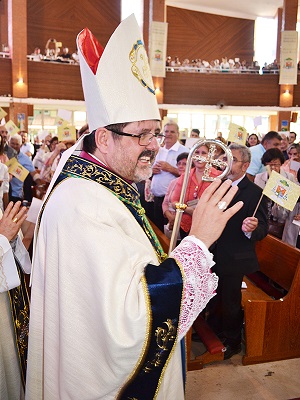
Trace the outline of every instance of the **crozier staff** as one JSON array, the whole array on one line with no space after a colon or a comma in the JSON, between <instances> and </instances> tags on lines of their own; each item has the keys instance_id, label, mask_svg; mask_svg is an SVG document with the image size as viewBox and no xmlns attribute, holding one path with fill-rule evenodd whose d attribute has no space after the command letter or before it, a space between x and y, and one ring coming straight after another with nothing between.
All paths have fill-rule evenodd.
<instances>
[{"instance_id":1,"label":"crozier staff","mask_svg":"<svg viewBox=\"0 0 300 400\"><path fill-rule=\"evenodd\" d=\"M236 187L229 190L231 182L214 181L203 195L194 213L190 235L167 258L141 207L135 183L151 176L153 162L160 146L155 132L160 120L152 79L139 29L133 15L120 23L104 50L89 30L85 29L78 36L77 43L90 132L83 140L81 150L70 149L65 152L49 189L49 195L42 209L40 223L37 230L32 286L31 317L26 399L126 399L184 399L183 369L184 357L180 342L201 310L213 295L217 285L216 276L209 271L214 262L207 248L217 239L229 218L242 207L241 202L223 212L236 192Z\"/></svg>"}]
</instances>

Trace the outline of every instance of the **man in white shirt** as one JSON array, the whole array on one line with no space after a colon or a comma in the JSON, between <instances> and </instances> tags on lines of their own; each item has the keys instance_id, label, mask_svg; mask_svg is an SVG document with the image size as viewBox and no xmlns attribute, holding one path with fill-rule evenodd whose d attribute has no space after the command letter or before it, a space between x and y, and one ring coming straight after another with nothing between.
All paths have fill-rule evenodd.
<instances>
[{"instance_id":1,"label":"man in white shirt","mask_svg":"<svg viewBox=\"0 0 300 400\"><path fill-rule=\"evenodd\" d=\"M163 133L165 137L164 143L165 143L164 147L160 147L153 166L153 174L151 186L151 190L154 196L154 221L153 221L162 232L164 231L164 225L166 222L162 209L162 204L170 182L174 179L179 176L178 170L176 166L177 158L181 153L190 151L178 141L179 137L179 128L177 124L173 122L169 122L164 127Z\"/></svg>"},{"instance_id":2,"label":"man in white shirt","mask_svg":"<svg viewBox=\"0 0 300 400\"><path fill-rule=\"evenodd\" d=\"M26 155L27 155L31 160L34 153L34 147L32 143L30 141L28 137L28 133L26 131L22 131L21 130L20 135L22 138L22 145L20 149L21 152Z\"/></svg>"}]
</instances>

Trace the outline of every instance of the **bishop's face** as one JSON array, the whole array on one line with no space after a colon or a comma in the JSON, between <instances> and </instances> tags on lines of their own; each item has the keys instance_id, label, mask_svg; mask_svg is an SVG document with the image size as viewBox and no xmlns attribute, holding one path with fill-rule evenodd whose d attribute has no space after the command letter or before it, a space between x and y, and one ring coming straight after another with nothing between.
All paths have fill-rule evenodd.
<instances>
[{"instance_id":1,"label":"bishop's face","mask_svg":"<svg viewBox=\"0 0 300 400\"><path fill-rule=\"evenodd\" d=\"M122 136L110 141L109 150L107 157L108 166L115 172L123 178L130 181L139 182L152 176L152 166L159 148L158 142L156 138L151 136L159 126L157 121L142 121L128 124L123 130L125 132L130 134L139 135L144 133L146 136L148 133L150 139L148 144L141 147L139 138Z\"/></svg>"}]
</instances>

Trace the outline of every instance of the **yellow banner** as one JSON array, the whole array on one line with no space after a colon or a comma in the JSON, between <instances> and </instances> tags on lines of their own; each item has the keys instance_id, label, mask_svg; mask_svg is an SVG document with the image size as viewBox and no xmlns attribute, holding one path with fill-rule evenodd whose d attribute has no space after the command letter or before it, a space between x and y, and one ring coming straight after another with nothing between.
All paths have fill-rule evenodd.
<instances>
[{"instance_id":1,"label":"yellow banner","mask_svg":"<svg viewBox=\"0 0 300 400\"><path fill-rule=\"evenodd\" d=\"M70 126L68 127L58 127L58 140L61 141L76 141L76 130L75 126Z\"/></svg>"},{"instance_id":2,"label":"yellow banner","mask_svg":"<svg viewBox=\"0 0 300 400\"><path fill-rule=\"evenodd\" d=\"M5 125L5 126L7 130L9 135L11 136L19 132L20 130L15 123L11 120L9 120Z\"/></svg>"},{"instance_id":3,"label":"yellow banner","mask_svg":"<svg viewBox=\"0 0 300 400\"><path fill-rule=\"evenodd\" d=\"M56 126L65 128L69 123L69 122L60 117L56 117L55 122Z\"/></svg>"},{"instance_id":4,"label":"yellow banner","mask_svg":"<svg viewBox=\"0 0 300 400\"><path fill-rule=\"evenodd\" d=\"M6 116L8 114L4 111L6 110L2 110L4 109L0 107L0 120Z\"/></svg>"},{"instance_id":5,"label":"yellow banner","mask_svg":"<svg viewBox=\"0 0 300 400\"><path fill-rule=\"evenodd\" d=\"M294 183L273 170L271 174L263 191L263 194L281 206L291 211L294 209L296 203L300 195L300 186Z\"/></svg>"},{"instance_id":6,"label":"yellow banner","mask_svg":"<svg viewBox=\"0 0 300 400\"><path fill-rule=\"evenodd\" d=\"M6 161L6 164L8 168L8 172L15 177L21 181L24 182L24 181L29 173L29 171L21 165L18 161L16 157L12 157L7 163Z\"/></svg>"},{"instance_id":7,"label":"yellow banner","mask_svg":"<svg viewBox=\"0 0 300 400\"><path fill-rule=\"evenodd\" d=\"M233 123L230 123L229 126L229 133L227 141L229 142L233 142L238 144L245 145L247 137L247 132L245 128Z\"/></svg>"}]
</instances>

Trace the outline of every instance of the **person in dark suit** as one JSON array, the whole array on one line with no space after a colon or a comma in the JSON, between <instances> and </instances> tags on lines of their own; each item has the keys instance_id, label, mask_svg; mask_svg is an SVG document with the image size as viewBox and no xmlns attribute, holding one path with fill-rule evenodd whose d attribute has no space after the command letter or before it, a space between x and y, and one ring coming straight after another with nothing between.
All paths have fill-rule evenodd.
<instances>
[{"instance_id":1,"label":"person in dark suit","mask_svg":"<svg viewBox=\"0 0 300 400\"><path fill-rule=\"evenodd\" d=\"M268 233L267 208L265 198L263 198L254 217L253 214L262 194L262 189L248 179L246 175L246 171L251 161L251 153L246 146L233 143L229 146L233 156L232 168L228 178L232 180L234 185L238 185L239 189L231 204L242 200L244 204L237 214L229 221L222 234L210 249L214 256L215 265L212 270L218 275L219 279L217 294L208 305L208 322L223 341L226 348L224 358L227 359L241 351L241 334L243 322L243 312L241 306L241 287L244 275L259 270L259 266L255 250L255 241L262 240Z\"/></svg>"}]
</instances>

